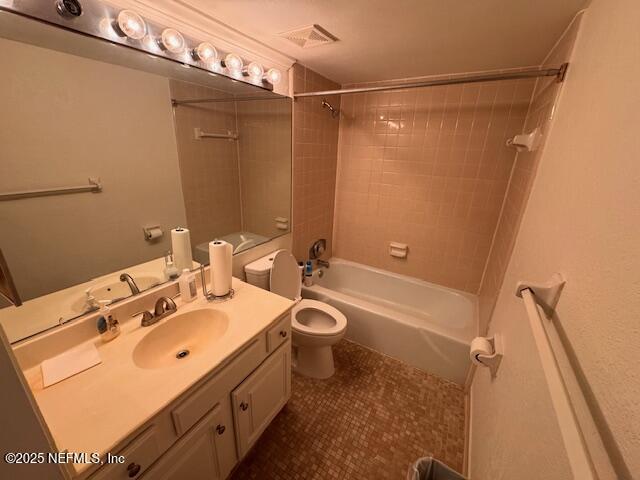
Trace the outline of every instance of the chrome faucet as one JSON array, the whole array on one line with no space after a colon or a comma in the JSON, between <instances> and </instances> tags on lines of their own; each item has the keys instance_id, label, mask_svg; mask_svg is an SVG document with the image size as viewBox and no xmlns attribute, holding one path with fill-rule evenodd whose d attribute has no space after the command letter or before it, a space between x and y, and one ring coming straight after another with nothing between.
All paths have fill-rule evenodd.
<instances>
[{"instance_id":1,"label":"chrome faucet","mask_svg":"<svg viewBox=\"0 0 640 480\"><path fill-rule=\"evenodd\" d=\"M122 282L126 282L131 291L132 295L136 295L140 293L140 290L135 282L131 276L127 273L122 273L118 279Z\"/></svg>"},{"instance_id":2,"label":"chrome faucet","mask_svg":"<svg viewBox=\"0 0 640 480\"><path fill-rule=\"evenodd\" d=\"M321 259L317 259L317 266L320 267L330 268L330 263L327 261Z\"/></svg>"},{"instance_id":3,"label":"chrome faucet","mask_svg":"<svg viewBox=\"0 0 640 480\"><path fill-rule=\"evenodd\" d=\"M168 315L177 311L177 307L173 299L164 296L157 299L155 304L154 311L154 315L158 320Z\"/></svg>"},{"instance_id":4,"label":"chrome faucet","mask_svg":"<svg viewBox=\"0 0 640 480\"><path fill-rule=\"evenodd\" d=\"M156 301L154 308L154 313L147 311L142 312L141 326L146 327L154 324L163 318L177 311L177 307L173 299L163 296ZM134 315L140 314L138 313Z\"/></svg>"}]
</instances>

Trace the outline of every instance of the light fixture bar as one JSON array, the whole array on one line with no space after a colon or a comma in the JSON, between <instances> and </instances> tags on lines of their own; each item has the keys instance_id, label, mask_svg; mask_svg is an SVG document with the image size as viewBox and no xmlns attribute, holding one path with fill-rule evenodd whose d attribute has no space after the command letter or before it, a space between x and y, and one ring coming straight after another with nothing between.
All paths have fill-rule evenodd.
<instances>
[{"instance_id":1,"label":"light fixture bar","mask_svg":"<svg viewBox=\"0 0 640 480\"><path fill-rule=\"evenodd\" d=\"M196 99L180 100L172 99L171 102L173 106L206 103L230 102L241 101L249 101L254 100L258 101L263 100L280 100L283 98L289 98L287 97L281 97L271 96L267 97L253 96L248 97L241 97L219 98L210 98Z\"/></svg>"},{"instance_id":2,"label":"light fixture bar","mask_svg":"<svg viewBox=\"0 0 640 480\"><path fill-rule=\"evenodd\" d=\"M480 75L473 76L432 80L402 84L398 84L372 87L362 87L334 90L299 93L294 93L294 98L313 97L322 96L352 94L396 90L437 86L462 84L487 82L518 79L542 77L556 77L558 82L562 82L569 64L565 63L558 68L544 69L531 69L515 72Z\"/></svg>"},{"instance_id":3,"label":"light fixture bar","mask_svg":"<svg viewBox=\"0 0 640 480\"><path fill-rule=\"evenodd\" d=\"M12 1L0 0L0 12L7 12L56 26L151 55L205 71L213 75L218 75L258 87L264 90L273 91L274 82L270 82L270 77L260 78L242 76L242 67L245 60L240 55L227 51L227 58L232 62L231 68L221 68L217 58L215 46L200 39L188 36L170 26L154 22L145 18L133 10L125 9L97 0L47 0ZM281 75L278 69L269 69L274 70Z\"/></svg>"}]
</instances>

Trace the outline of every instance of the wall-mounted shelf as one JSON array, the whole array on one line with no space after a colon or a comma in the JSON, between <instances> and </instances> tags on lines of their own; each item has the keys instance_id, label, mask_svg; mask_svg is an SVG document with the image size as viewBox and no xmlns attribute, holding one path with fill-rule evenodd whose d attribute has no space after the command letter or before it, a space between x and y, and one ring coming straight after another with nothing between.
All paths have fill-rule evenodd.
<instances>
[{"instance_id":1,"label":"wall-mounted shelf","mask_svg":"<svg viewBox=\"0 0 640 480\"><path fill-rule=\"evenodd\" d=\"M226 134L212 133L205 132L200 128L194 128L194 136L196 140L200 140L204 138L218 138L232 140L238 140L238 135L228 130Z\"/></svg>"},{"instance_id":2,"label":"wall-mounted shelf","mask_svg":"<svg viewBox=\"0 0 640 480\"><path fill-rule=\"evenodd\" d=\"M29 198L60 195L87 192L98 193L102 191L102 186L99 179L89 178L89 185L66 187L47 189L32 190L4 193L0 194L0 201L5 201Z\"/></svg>"}]
</instances>

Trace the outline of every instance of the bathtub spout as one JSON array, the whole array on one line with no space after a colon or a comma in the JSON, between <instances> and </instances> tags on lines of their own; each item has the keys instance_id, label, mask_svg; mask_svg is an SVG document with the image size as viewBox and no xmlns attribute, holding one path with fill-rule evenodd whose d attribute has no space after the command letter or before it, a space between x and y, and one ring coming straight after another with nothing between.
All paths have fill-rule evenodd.
<instances>
[{"instance_id":1,"label":"bathtub spout","mask_svg":"<svg viewBox=\"0 0 640 480\"><path fill-rule=\"evenodd\" d=\"M317 259L317 266L320 267L330 268L330 263L327 261L319 259Z\"/></svg>"}]
</instances>

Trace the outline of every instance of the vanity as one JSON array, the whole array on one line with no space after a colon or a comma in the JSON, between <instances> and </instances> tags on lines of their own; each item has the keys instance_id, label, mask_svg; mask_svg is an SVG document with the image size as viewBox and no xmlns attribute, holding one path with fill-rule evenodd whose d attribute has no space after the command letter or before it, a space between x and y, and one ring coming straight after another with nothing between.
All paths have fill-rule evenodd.
<instances>
[{"instance_id":1,"label":"vanity","mask_svg":"<svg viewBox=\"0 0 640 480\"><path fill-rule=\"evenodd\" d=\"M3 152L0 182L0 368L5 396L0 451L61 455L35 464L0 462L1 478L146 479L226 479L289 399L291 387L291 301L233 278L231 300L208 302L201 292L193 302L180 301L177 277L211 262L209 243L223 238L233 245L233 271L277 248L290 248L292 103L283 73L290 67L246 51L241 56L231 43L220 45L205 32L181 32L150 11L143 15L120 2L96 0L0 2L0 60L7 75L0 76L0 93L6 121L0 131ZM62 367L84 365L80 372L45 387L41 365L51 365L61 355L73 355ZM109 341L97 331L106 304L121 326L119 335ZM162 299L177 310L160 318L153 304ZM79 352L90 353L91 365L79 362Z\"/></svg>"},{"instance_id":2,"label":"vanity","mask_svg":"<svg viewBox=\"0 0 640 480\"><path fill-rule=\"evenodd\" d=\"M156 299L160 293L150 292L146 297L113 309L121 324L121 335L104 344L96 331L93 337L85 338L89 325L75 324L17 346L14 350L18 361L23 364L24 372L36 402L59 450L88 455L89 463L67 463L68 473L72 478L109 479L225 479L289 399L291 387L291 358L290 311L294 302L233 278L234 298L223 302L209 302L200 295L194 302L184 304L176 297L177 311L147 328L140 325L140 315L128 315L129 311ZM79 341L97 344L102 363L44 389L37 352L60 350ZM97 452L105 465L93 464L90 459ZM113 463L105 463L116 456L124 457Z\"/></svg>"}]
</instances>

